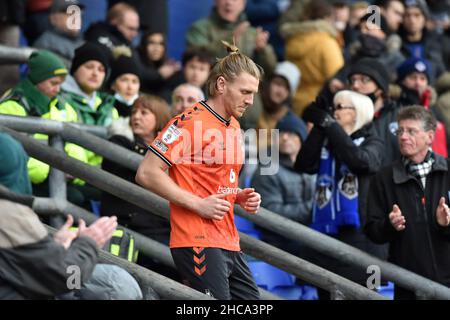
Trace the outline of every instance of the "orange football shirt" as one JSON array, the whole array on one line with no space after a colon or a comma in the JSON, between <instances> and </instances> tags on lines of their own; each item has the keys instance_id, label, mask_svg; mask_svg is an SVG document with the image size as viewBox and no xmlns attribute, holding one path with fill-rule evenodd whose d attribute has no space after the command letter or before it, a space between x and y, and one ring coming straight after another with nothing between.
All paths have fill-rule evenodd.
<instances>
[{"instance_id":1,"label":"orange football shirt","mask_svg":"<svg viewBox=\"0 0 450 320\"><path fill-rule=\"evenodd\" d=\"M209 247L220 248L232 251L240 251L239 238L234 222L234 213L233 206L238 190L238 176L243 163L244 147L239 122L233 117L229 120L224 119L202 100L171 120L155 139L149 148L153 152L169 166L169 175L178 186L202 198L219 193L227 193L226 198L232 205L230 210L221 221L203 218L196 213L171 203L171 229L170 248L187 247Z\"/></svg>"}]
</instances>

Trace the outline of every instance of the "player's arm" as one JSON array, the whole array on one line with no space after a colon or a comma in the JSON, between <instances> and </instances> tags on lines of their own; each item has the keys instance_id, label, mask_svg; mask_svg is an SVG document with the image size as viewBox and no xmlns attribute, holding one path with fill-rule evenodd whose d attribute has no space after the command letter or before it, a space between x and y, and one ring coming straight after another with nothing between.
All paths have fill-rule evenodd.
<instances>
[{"instance_id":1,"label":"player's arm","mask_svg":"<svg viewBox=\"0 0 450 320\"><path fill-rule=\"evenodd\" d=\"M222 220L224 216L230 209L231 205L228 201L224 200L226 194L215 194L203 199L179 187L169 176L166 172L169 167L166 163L151 151L149 151L139 166L136 176L136 182L145 188L153 192L166 199L170 202L194 212L205 218L209 219Z\"/></svg>"}]
</instances>

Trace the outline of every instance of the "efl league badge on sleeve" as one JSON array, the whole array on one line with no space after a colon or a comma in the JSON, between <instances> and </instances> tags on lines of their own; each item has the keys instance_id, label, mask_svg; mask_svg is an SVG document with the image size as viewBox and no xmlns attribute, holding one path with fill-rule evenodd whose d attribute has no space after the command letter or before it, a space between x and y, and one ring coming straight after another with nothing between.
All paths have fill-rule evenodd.
<instances>
[{"instance_id":1,"label":"efl league badge on sleeve","mask_svg":"<svg viewBox=\"0 0 450 320\"><path fill-rule=\"evenodd\" d=\"M172 124L167 128L162 137L163 142L167 145L171 144L172 143L177 140L181 133L180 129L174 124Z\"/></svg>"},{"instance_id":2,"label":"efl league badge on sleeve","mask_svg":"<svg viewBox=\"0 0 450 320\"><path fill-rule=\"evenodd\" d=\"M165 144L161 143L163 142L159 140L155 140L154 144L159 151L164 154L165 153L167 152L168 148Z\"/></svg>"}]
</instances>

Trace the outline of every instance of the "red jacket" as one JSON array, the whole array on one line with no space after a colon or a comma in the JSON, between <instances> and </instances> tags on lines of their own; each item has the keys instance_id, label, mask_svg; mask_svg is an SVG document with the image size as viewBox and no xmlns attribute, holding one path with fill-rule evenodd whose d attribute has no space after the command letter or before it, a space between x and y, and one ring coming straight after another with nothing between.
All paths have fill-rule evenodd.
<instances>
[{"instance_id":1,"label":"red jacket","mask_svg":"<svg viewBox=\"0 0 450 320\"><path fill-rule=\"evenodd\" d=\"M435 137L432 143L432 150L436 153L446 158L448 157L446 134L446 129L443 123L439 121L437 121L437 126L436 128ZM429 111L431 96L431 91L427 89L422 95L421 100L422 105Z\"/></svg>"}]
</instances>

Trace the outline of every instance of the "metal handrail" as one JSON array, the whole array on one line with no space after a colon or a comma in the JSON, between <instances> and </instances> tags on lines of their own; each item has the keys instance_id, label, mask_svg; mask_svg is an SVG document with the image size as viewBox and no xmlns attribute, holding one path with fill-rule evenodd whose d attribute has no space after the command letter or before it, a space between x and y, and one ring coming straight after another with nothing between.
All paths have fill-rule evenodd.
<instances>
[{"instance_id":1,"label":"metal handrail","mask_svg":"<svg viewBox=\"0 0 450 320\"><path fill-rule=\"evenodd\" d=\"M64 139L63 133L67 130L66 127L67 123L53 120L45 119L38 117L28 117L0 114L0 125L8 126L8 128L22 132L33 133L39 133L51 135L61 135ZM71 128L79 129L79 132L85 132L101 138L107 138L107 128L99 126L80 124L82 123L70 123Z\"/></svg>"},{"instance_id":2,"label":"metal handrail","mask_svg":"<svg viewBox=\"0 0 450 320\"><path fill-rule=\"evenodd\" d=\"M40 215L65 215L70 212L70 213L76 220L83 219L88 225L94 222L97 218L94 214L65 200L59 200L37 197L34 199L33 210ZM146 256L159 261L162 264L172 269L176 270L175 264L171 255L169 247L161 243L143 235L131 229L129 229L121 225L117 226L122 228L133 236L135 240L136 246L139 250L140 254L144 254ZM266 290L259 288L260 295L262 300L279 300L282 299ZM4 194L0 187L0 195Z\"/></svg>"},{"instance_id":3,"label":"metal handrail","mask_svg":"<svg viewBox=\"0 0 450 320\"><path fill-rule=\"evenodd\" d=\"M115 176L98 168L90 166L69 157L63 152L52 149L23 134L14 131L5 127L0 127L0 131L7 132L22 143L29 155L65 172L82 179L99 188L145 209L151 208L153 213L169 219L169 209L168 202L160 197L136 185ZM252 256L256 252L261 260L270 262L277 259L280 268L306 281L331 292L333 296L338 296L350 299L386 299L377 293L299 258L258 240L252 239L240 232L242 247L255 247Z\"/></svg>"},{"instance_id":4,"label":"metal handrail","mask_svg":"<svg viewBox=\"0 0 450 320\"><path fill-rule=\"evenodd\" d=\"M119 257L115 256L110 253L103 250L99 250L99 261L102 263L113 264L122 268L128 272L136 279L144 293L150 288L154 290L161 298L175 300L214 300L214 298L200 292L164 276L148 269ZM50 234L54 234L57 230L49 225L44 225Z\"/></svg>"},{"instance_id":5,"label":"metal handrail","mask_svg":"<svg viewBox=\"0 0 450 320\"><path fill-rule=\"evenodd\" d=\"M301 224L281 216L262 207L257 215L249 215L236 205L235 210L236 214L245 217L260 226L270 230L289 239L297 241L319 252L351 265L359 267L366 271L368 266L375 265L380 267L383 278L393 282L406 289L414 291L419 297L441 299L450 299L450 289L446 287L393 264L379 259L351 246L309 228ZM86 132L81 132L69 124L64 124L66 130L62 130L66 140L76 143L97 153L130 169L136 170L143 157L126 149L92 135ZM9 117L10 123L0 117L0 124L18 127L14 122L16 117ZM21 123L28 122L28 130L33 129L38 130L38 125L34 129L32 124L34 120L21 118Z\"/></svg>"},{"instance_id":6,"label":"metal handrail","mask_svg":"<svg viewBox=\"0 0 450 320\"><path fill-rule=\"evenodd\" d=\"M25 63L28 61L29 57L33 51L37 50L36 49L27 47L14 47L3 45L0 44L0 65L3 64L18 64Z\"/></svg>"}]
</instances>

